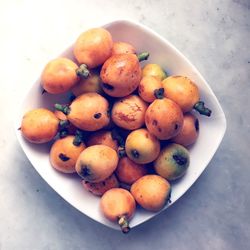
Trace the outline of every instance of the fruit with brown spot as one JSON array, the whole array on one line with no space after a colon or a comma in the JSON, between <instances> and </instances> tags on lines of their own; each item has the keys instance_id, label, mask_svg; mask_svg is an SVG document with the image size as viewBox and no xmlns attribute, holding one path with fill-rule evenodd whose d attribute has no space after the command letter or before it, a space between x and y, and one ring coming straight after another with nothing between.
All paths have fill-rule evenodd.
<instances>
[{"instance_id":1,"label":"fruit with brown spot","mask_svg":"<svg viewBox=\"0 0 250 250\"><path fill-rule=\"evenodd\" d=\"M75 145L74 142L74 136L66 136L65 138L59 139L55 141L51 148L50 153L50 161L52 166L57 170L64 173L74 173L76 172L75 167L76 162L81 152L86 148L84 144L80 143L79 145Z\"/></svg>"},{"instance_id":2,"label":"fruit with brown spot","mask_svg":"<svg viewBox=\"0 0 250 250\"><path fill-rule=\"evenodd\" d=\"M160 152L160 144L158 139L146 129L142 128L133 131L129 134L126 140L125 147L126 153L129 158L136 163L140 164L144 164L149 163L155 160L159 154Z\"/></svg>"},{"instance_id":3,"label":"fruit with brown spot","mask_svg":"<svg viewBox=\"0 0 250 250\"><path fill-rule=\"evenodd\" d=\"M76 163L76 171L80 177L81 176L85 181L92 182L99 182L104 180L110 176L115 170L117 166L118 162L118 159L117 152L111 148L105 145L96 145L88 147L84 150L83 150L81 154L80 154Z\"/></svg>"},{"instance_id":4,"label":"fruit with brown spot","mask_svg":"<svg viewBox=\"0 0 250 250\"><path fill-rule=\"evenodd\" d=\"M178 105L174 102L172 100L165 98L161 98L163 99L157 99L152 103L151 103L146 112L145 116L145 120L146 126L150 133L151 133L161 140L167 140L175 136L181 131L183 124L183 115L182 111Z\"/></svg>"},{"instance_id":5,"label":"fruit with brown spot","mask_svg":"<svg viewBox=\"0 0 250 250\"><path fill-rule=\"evenodd\" d=\"M128 130L132 130L137 129L143 126L145 121L145 113L147 109L148 105L139 97L136 95L131 95L126 97L125 97L115 102L112 109L112 114L111 116L113 121L116 125L120 127Z\"/></svg>"},{"instance_id":6,"label":"fruit with brown spot","mask_svg":"<svg viewBox=\"0 0 250 250\"><path fill-rule=\"evenodd\" d=\"M102 87L105 93L111 96L116 97L123 97L128 95L132 93L138 86L141 79L141 69L138 58L135 54L117 54L112 56L103 64L100 75L103 83Z\"/></svg>"},{"instance_id":7,"label":"fruit with brown spot","mask_svg":"<svg viewBox=\"0 0 250 250\"><path fill-rule=\"evenodd\" d=\"M112 51L112 55L121 54L135 54L136 52L135 48L130 44L126 42L114 42L113 45Z\"/></svg>"},{"instance_id":8,"label":"fruit with brown spot","mask_svg":"<svg viewBox=\"0 0 250 250\"><path fill-rule=\"evenodd\" d=\"M117 188L119 187L119 183L115 175L114 174L112 175L106 179L102 181L97 183L93 183L83 180L82 179L82 184L85 189L93 194L98 196L102 196L105 192L113 188Z\"/></svg>"},{"instance_id":9,"label":"fruit with brown spot","mask_svg":"<svg viewBox=\"0 0 250 250\"><path fill-rule=\"evenodd\" d=\"M200 102L200 95L199 90L196 84L187 77L181 76L170 76L165 79L162 83L163 83L164 93L166 97L172 100L178 104L181 108L184 113L189 112L193 109L194 109L203 115L210 116L211 114L211 110L210 110L204 106L204 102Z\"/></svg>"},{"instance_id":10,"label":"fruit with brown spot","mask_svg":"<svg viewBox=\"0 0 250 250\"><path fill-rule=\"evenodd\" d=\"M190 113L186 113L185 115L184 113L184 119L183 126L181 130L177 135L170 140L178 144L180 144L186 147L191 145L195 143L198 137L199 133L199 122L198 118L194 115Z\"/></svg>"},{"instance_id":11,"label":"fruit with brown spot","mask_svg":"<svg viewBox=\"0 0 250 250\"><path fill-rule=\"evenodd\" d=\"M156 173L170 181L175 180L183 176L189 166L190 160L189 153L187 149L181 145L173 143L172 143L163 148L160 154L154 163L154 166Z\"/></svg>"},{"instance_id":12,"label":"fruit with brown spot","mask_svg":"<svg viewBox=\"0 0 250 250\"><path fill-rule=\"evenodd\" d=\"M109 124L110 120L109 115L109 104L107 100L102 96L96 93L86 93L81 95L74 100L69 107L56 104L55 107L58 110L62 111L67 114L67 119L75 126L80 129L88 131L95 131L101 129Z\"/></svg>"},{"instance_id":13,"label":"fruit with brown spot","mask_svg":"<svg viewBox=\"0 0 250 250\"><path fill-rule=\"evenodd\" d=\"M110 147L116 151L117 151L118 147L118 143L117 140L114 139L113 140L111 131L106 131L107 130L103 131L97 131L97 132L92 134L88 139L87 144L87 146L100 145L105 145Z\"/></svg>"},{"instance_id":14,"label":"fruit with brown spot","mask_svg":"<svg viewBox=\"0 0 250 250\"><path fill-rule=\"evenodd\" d=\"M156 99L155 92L155 91L160 89L161 87L162 89L162 84L160 80L152 76L146 76L141 79L138 89L138 92L141 98L145 101L150 103L154 101Z\"/></svg>"}]
</instances>

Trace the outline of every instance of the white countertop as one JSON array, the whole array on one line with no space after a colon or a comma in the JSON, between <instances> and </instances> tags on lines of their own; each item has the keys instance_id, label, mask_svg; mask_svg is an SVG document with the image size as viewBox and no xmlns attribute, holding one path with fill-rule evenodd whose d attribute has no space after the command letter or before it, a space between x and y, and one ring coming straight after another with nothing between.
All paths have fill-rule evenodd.
<instances>
[{"instance_id":1,"label":"white countertop","mask_svg":"<svg viewBox=\"0 0 250 250\"><path fill-rule=\"evenodd\" d=\"M216 0L207 2L202 0L188 1L151 1L147 0L119 1L76 0L66 1L45 1L3 0L0 4L0 53L1 57L0 110L1 117L0 146L0 250L26 250L55 249L62 250L93 249L97 250L126 249L144 250L149 249L193 249L212 249L229 250L250 248L250 219L249 215L250 199L249 193L250 185L249 149L250 135L250 85L250 0ZM73 42L81 31L113 20L129 18L140 22L150 27L173 43L180 51L184 53L205 77L218 98L226 114L228 126L223 142L206 170L194 185L178 202L155 218L134 229L127 236L93 221L73 208L54 192L33 168L22 151L16 139L14 132L12 115L24 94L40 73L45 63L57 55Z\"/></svg>"}]
</instances>

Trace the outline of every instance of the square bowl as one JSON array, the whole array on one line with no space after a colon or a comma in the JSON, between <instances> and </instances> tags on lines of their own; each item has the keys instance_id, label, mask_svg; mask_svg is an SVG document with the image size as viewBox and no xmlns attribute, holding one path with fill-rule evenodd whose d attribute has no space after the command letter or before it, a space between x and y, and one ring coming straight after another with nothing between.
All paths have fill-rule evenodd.
<instances>
[{"instance_id":1,"label":"square bowl","mask_svg":"<svg viewBox=\"0 0 250 250\"><path fill-rule=\"evenodd\" d=\"M198 71L173 45L150 29L138 23L126 20L120 20L106 24L103 26L111 32L114 41L122 41L131 43L136 48L138 52L147 51L151 54L147 63L156 63L162 66L167 71L169 75L183 75L192 79L199 87L201 98L212 111L212 115L210 118L199 116L200 124L200 134L196 143L189 149L191 161L189 169L182 179L172 185L172 203L165 206L161 211L173 204L186 192L202 173L214 155L224 135L226 128L226 121L224 113L216 97L208 84ZM84 214L97 221L105 225L115 229L119 229L117 225L106 220L100 211L99 206L100 198L95 196L83 189L79 178L76 176L65 175L58 172L51 167L48 156L51 143L40 145L31 144L24 139L18 129L20 126L22 117L25 112L34 108L45 107L52 109L55 102L64 102L66 95L41 95L40 77L32 86L25 96L17 114L15 127L18 140L24 152L34 167L41 176L62 198ZM157 214L139 208L130 223L131 228L136 226L148 220ZM63 52L60 56L64 56L74 60L73 55L73 45Z\"/></svg>"}]
</instances>

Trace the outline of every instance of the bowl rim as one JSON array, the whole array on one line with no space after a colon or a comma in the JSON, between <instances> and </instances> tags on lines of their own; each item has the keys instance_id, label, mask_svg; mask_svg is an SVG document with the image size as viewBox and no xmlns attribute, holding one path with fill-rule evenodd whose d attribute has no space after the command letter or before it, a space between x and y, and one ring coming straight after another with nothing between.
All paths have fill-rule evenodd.
<instances>
[{"instance_id":1,"label":"bowl rim","mask_svg":"<svg viewBox=\"0 0 250 250\"><path fill-rule=\"evenodd\" d=\"M207 167L209 163L213 157L221 143L226 131L227 125L226 117L224 112L217 98L212 90L210 86L201 74L193 64L189 60L186 56L182 53L172 44L165 38L160 35L152 29L138 22L131 19L116 19L118 20L111 21L103 25L98 26L100 27L107 28L116 25L129 25L138 27L146 32L150 33L173 50L181 59L191 67L196 75L204 82L206 86L209 90L222 116L220 121L222 125L217 145L213 148L212 152L206 162L204 162L204 168L197 176L188 188L183 192L181 194L174 202L169 204L158 212L154 213L150 217L143 221L138 223L131 226L132 229L150 220L157 215L161 213L178 201L192 186L198 179ZM17 121L15 118L20 116L20 111L18 108L14 117L14 128L17 139L21 147L27 158L31 164L47 184L62 198L73 207L79 211L86 216L99 223L107 227L117 230L120 230L115 224L114 226L102 222L90 214L84 213L79 207L74 205L70 202L63 196L63 192L61 192L54 186L50 184L45 176L39 172L35 166L37 164L33 164L33 160L28 156L29 154L26 149L22 142L20 132L17 128L19 128ZM24 95L19 101L21 105L19 107L25 102L27 94L31 91L33 87L35 82L39 79L39 77L28 86L26 91L24 91ZM59 56L72 46L72 44L64 50Z\"/></svg>"}]
</instances>

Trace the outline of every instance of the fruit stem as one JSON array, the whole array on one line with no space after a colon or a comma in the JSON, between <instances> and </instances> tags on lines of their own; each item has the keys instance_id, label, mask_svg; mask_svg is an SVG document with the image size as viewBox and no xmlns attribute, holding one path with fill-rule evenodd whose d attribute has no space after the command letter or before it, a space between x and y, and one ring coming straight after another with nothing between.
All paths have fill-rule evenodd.
<instances>
[{"instance_id":1,"label":"fruit stem","mask_svg":"<svg viewBox=\"0 0 250 250\"><path fill-rule=\"evenodd\" d=\"M126 156L126 154L125 147L123 146L119 146L118 150L118 154L119 158L122 158Z\"/></svg>"},{"instance_id":2,"label":"fruit stem","mask_svg":"<svg viewBox=\"0 0 250 250\"><path fill-rule=\"evenodd\" d=\"M86 64L81 64L77 70L76 71L77 76L81 77L79 78L84 78L84 79L88 78L89 74L90 76L90 71L88 69Z\"/></svg>"},{"instance_id":3,"label":"fruit stem","mask_svg":"<svg viewBox=\"0 0 250 250\"><path fill-rule=\"evenodd\" d=\"M59 137L62 138L66 137L68 134L68 130L66 129L62 129L64 130L59 131Z\"/></svg>"},{"instance_id":4,"label":"fruit stem","mask_svg":"<svg viewBox=\"0 0 250 250\"><path fill-rule=\"evenodd\" d=\"M123 139L120 135L116 129L112 129L111 134L112 139L117 141L119 146L123 147L124 149L124 144L125 144Z\"/></svg>"},{"instance_id":5,"label":"fruit stem","mask_svg":"<svg viewBox=\"0 0 250 250\"><path fill-rule=\"evenodd\" d=\"M128 220L125 215L123 215L118 218L118 223L121 228L122 232L124 233L128 233L130 230L129 224Z\"/></svg>"},{"instance_id":6,"label":"fruit stem","mask_svg":"<svg viewBox=\"0 0 250 250\"><path fill-rule=\"evenodd\" d=\"M212 112L209 108L206 108L203 101L200 101L196 103L193 108L197 111L202 115L204 115L210 117L210 116Z\"/></svg>"},{"instance_id":7,"label":"fruit stem","mask_svg":"<svg viewBox=\"0 0 250 250\"><path fill-rule=\"evenodd\" d=\"M70 113L70 109L67 105L55 104L54 106L56 110L63 112L66 116L67 115Z\"/></svg>"},{"instance_id":8,"label":"fruit stem","mask_svg":"<svg viewBox=\"0 0 250 250\"><path fill-rule=\"evenodd\" d=\"M75 146L79 146L83 141L83 136L84 136L82 131L78 130L76 130L75 139L74 137L73 143Z\"/></svg>"},{"instance_id":9,"label":"fruit stem","mask_svg":"<svg viewBox=\"0 0 250 250\"><path fill-rule=\"evenodd\" d=\"M60 120L59 125L59 129L62 130L66 128L68 128L69 124L69 121L67 120Z\"/></svg>"},{"instance_id":10,"label":"fruit stem","mask_svg":"<svg viewBox=\"0 0 250 250\"><path fill-rule=\"evenodd\" d=\"M137 55L139 62L146 60L147 60L150 54L147 52L143 52Z\"/></svg>"},{"instance_id":11,"label":"fruit stem","mask_svg":"<svg viewBox=\"0 0 250 250\"><path fill-rule=\"evenodd\" d=\"M163 99L164 97L164 88L160 88L155 90L154 91L154 96L158 99Z\"/></svg>"}]
</instances>

